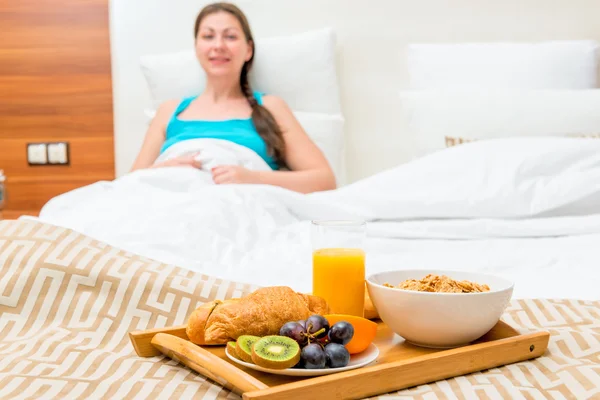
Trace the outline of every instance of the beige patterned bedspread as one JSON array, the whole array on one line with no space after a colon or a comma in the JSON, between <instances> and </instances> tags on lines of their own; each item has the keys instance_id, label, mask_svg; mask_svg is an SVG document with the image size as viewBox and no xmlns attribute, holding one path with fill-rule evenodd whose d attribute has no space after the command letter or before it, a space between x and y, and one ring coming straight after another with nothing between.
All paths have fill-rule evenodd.
<instances>
[{"instance_id":1,"label":"beige patterned bedspread","mask_svg":"<svg viewBox=\"0 0 600 400\"><path fill-rule=\"evenodd\" d=\"M137 358L129 340L127 332L155 327L181 325L196 306L208 300L241 296L256 289L246 285L223 281L127 253L71 231L29 221L0 221L0 398L71 399L122 398L239 398L233 394L181 365L163 357ZM600 301L593 302L558 300L512 301L503 319L522 331L544 328L552 333L548 354L538 359L405 390L388 396L397 399L497 399L600 399Z\"/></svg>"}]
</instances>

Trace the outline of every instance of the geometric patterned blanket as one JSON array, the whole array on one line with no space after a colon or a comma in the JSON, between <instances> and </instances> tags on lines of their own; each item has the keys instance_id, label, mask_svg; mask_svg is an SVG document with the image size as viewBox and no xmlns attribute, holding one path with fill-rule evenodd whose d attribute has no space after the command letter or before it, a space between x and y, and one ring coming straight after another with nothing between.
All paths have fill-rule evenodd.
<instances>
[{"instance_id":1,"label":"geometric patterned blanket","mask_svg":"<svg viewBox=\"0 0 600 400\"><path fill-rule=\"evenodd\" d=\"M141 398L172 399L189 398L212 399L235 399L239 397L213 382L165 357L140 358L135 354L128 336L129 331L185 324L187 318L196 307L207 301L244 296L257 288L252 286L218 279L128 253L72 231L33 221L0 221L0 399L66 399ZM600 398L600 301L530 299L513 300L502 319L521 331L544 329L552 333L547 354L536 359L403 390L389 395L396 399L587 399Z\"/></svg>"}]
</instances>

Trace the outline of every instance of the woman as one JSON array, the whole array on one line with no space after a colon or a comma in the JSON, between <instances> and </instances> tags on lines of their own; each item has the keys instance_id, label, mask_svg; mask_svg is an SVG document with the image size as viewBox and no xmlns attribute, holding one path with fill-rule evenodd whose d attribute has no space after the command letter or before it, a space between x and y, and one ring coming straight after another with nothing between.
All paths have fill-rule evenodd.
<instances>
[{"instance_id":1,"label":"woman","mask_svg":"<svg viewBox=\"0 0 600 400\"><path fill-rule=\"evenodd\" d=\"M271 166L272 171L252 171L239 166L219 166L211 170L215 184L239 183L269 184L304 193L334 189L336 185L334 175L325 157L304 131L285 102L281 98L252 91L247 77L254 58L254 41L247 19L238 7L228 3L215 3L205 7L197 17L194 30L196 55L206 74L206 86L204 92L198 96L178 101L167 101L160 106L150 126L140 152L132 169L178 166L201 167L193 156L184 156L154 165L156 158L169 146L181 140L206 137L230 140L254 150Z\"/></svg>"}]
</instances>

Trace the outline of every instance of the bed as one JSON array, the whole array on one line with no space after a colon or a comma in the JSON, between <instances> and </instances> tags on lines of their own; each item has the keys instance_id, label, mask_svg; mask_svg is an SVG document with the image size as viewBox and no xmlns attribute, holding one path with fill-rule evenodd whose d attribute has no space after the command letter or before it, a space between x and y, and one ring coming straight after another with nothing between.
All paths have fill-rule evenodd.
<instances>
[{"instance_id":1,"label":"bed","mask_svg":"<svg viewBox=\"0 0 600 400\"><path fill-rule=\"evenodd\" d=\"M289 98L295 113L332 164L342 185L336 190L305 195L270 186L248 185L214 186L207 171L175 168L122 172L115 181L101 181L51 199L38 216L0 223L0 398L238 398L220 386L164 357L137 358L127 336L129 331L183 324L196 306L208 301L242 296L261 286L286 285L303 292L311 290L311 249L309 227L311 219L365 219L368 227L367 273L403 268L479 270L515 280L514 298L502 319L523 331L547 329L552 335L548 353L538 359L388 394L394 398L594 398L600 396L600 269L600 140L592 136L600 131L600 96L594 88L596 76L589 43L573 44L579 51L541 49L540 65L556 67L542 73L529 63L525 72L494 70L492 76L476 76L476 92L463 90L473 75L465 66L485 71L485 56L475 63L468 53L452 76L443 73L433 79L431 70L419 66L425 73L414 89L388 96L401 99L406 126L395 131L374 131L379 150L386 146L386 164L359 165L363 154L372 164L379 154L369 153L365 131L357 142L358 130L370 127L374 108L364 113L342 111L333 62L336 49L331 29L263 42L264 54L286 58L288 65L273 64L280 71L315 78L298 86L286 76L271 88ZM195 89L185 77L195 76L188 52L146 57L141 62L151 95L147 118L161 98ZM209 141L191 141L173 149L172 155L203 149L217 162L225 158L256 169L264 167L253 155L231 145ZM385 143L404 143L406 137L414 137L416 150L410 162ZM299 63L289 43L319 51L312 64ZM164 78L164 68L176 69L183 85ZM346 182L344 154L351 154L352 178ZM344 152L348 128L352 133L352 151ZM364 99L352 82L344 82L357 98ZM427 62L437 66L447 48ZM563 62L576 69L581 75L565 73ZM447 82L461 82L461 89L443 87ZM446 148L448 136L463 144ZM413 48L422 59L428 48ZM117 129L126 130L122 119L117 118ZM497 87L480 91L490 81ZM517 47L517 53L533 51Z\"/></svg>"},{"instance_id":2,"label":"bed","mask_svg":"<svg viewBox=\"0 0 600 400\"><path fill-rule=\"evenodd\" d=\"M302 291L310 290L310 249L309 220L321 218L365 218L368 222L367 273L402 267L481 270L515 280L514 298L503 319L522 330L548 329L553 335L548 353L539 359L402 391L398 396L438 397L521 397L592 398L600 394L598 359L600 353L598 283L600 224L600 143L597 139L540 137L476 141L440 151L333 191L306 195L268 186L218 186L202 180L203 170L173 169L138 171L111 182L99 182L51 200L38 217L0 223L0 258L4 266L0 278L0 355L0 394L4 397L145 397L151 393L159 398L196 396L227 398L236 397L217 385L167 359L138 359L127 338L128 331L181 324L196 306L211 299L237 297L266 285L287 285Z\"/></svg>"}]
</instances>

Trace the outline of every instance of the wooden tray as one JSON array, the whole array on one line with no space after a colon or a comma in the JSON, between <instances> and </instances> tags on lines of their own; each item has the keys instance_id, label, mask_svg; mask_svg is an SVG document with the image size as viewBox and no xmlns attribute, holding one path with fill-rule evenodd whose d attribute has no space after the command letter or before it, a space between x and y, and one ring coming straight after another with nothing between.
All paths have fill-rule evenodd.
<instances>
[{"instance_id":1,"label":"wooden tray","mask_svg":"<svg viewBox=\"0 0 600 400\"><path fill-rule=\"evenodd\" d=\"M371 364L361 368L318 377L294 377L270 374L252 370L234 363L225 356L225 346L198 346L188 340L184 326L143 331L131 332L130 338L138 356L149 357L164 354L248 399L262 399L266 400L323 398L334 399L364 398L487 369L538 357L546 351L550 336L548 332L521 334L510 326L501 321L486 335L470 345L452 349L429 349L412 345L393 333L385 324L379 321L375 343L380 351L378 359Z\"/></svg>"}]
</instances>

